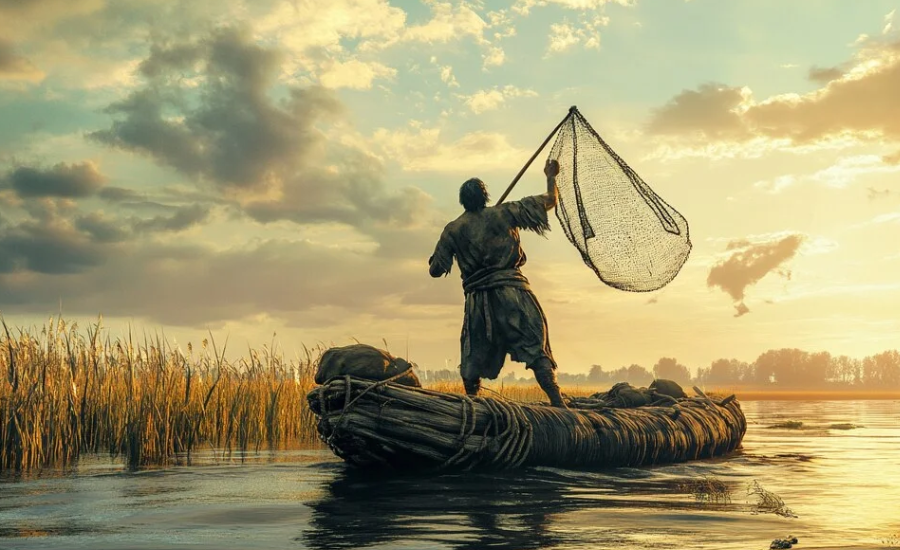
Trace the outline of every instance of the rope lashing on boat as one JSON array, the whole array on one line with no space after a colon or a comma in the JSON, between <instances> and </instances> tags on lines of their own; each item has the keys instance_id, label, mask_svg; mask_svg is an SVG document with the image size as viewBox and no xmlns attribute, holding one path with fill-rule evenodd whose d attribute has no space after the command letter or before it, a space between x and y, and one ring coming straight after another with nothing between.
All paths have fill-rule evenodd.
<instances>
[{"instance_id":1,"label":"rope lashing on boat","mask_svg":"<svg viewBox=\"0 0 900 550\"><path fill-rule=\"evenodd\" d=\"M314 413L320 418L318 429L323 440L342 458L357 465L382 464L392 468L434 470L508 469L523 465L541 465L570 467L633 466L720 456L737 448L746 430L746 421L738 403L731 397L719 402L708 397L678 399L675 403L663 398L668 406L616 407L565 410L538 404L521 404L491 397L473 397L389 383L390 379L378 382L357 378L339 377L311 391L309 400ZM579 398L573 398L569 406L578 404Z\"/></svg>"},{"instance_id":2,"label":"rope lashing on boat","mask_svg":"<svg viewBox=\"0 0 900 550\"><path fill-rule=\"evenodd\" d=\"M351 401L352 376L348 375L344 375L345 387L345 402L340 416L332 427L332 433L329 439L333 438L339 428L341 428L346 415L359 400L367 393L373 389L387 384L401 378L414 370L412 366L404 371L398 374L383 380L375 382L366 388ZM320 400L322 407L322 411L328 410L325 408L324 393L320 392ZM331 443L327 440L326 443Z\"/></svg>"},{"instance_id":3,"label":"rope lashing on boat","mask_svg":"<svg viewBox=\"0 0 900 550\"><path fill-rule=\"evenodd\" d=\"M533 443L533 430L530 422L521 407L516 403L503 399L484 399L476 397L462 396L459 450L445 462L439 466L438 470L447 469L465 464L463 470L470 470L477 465L481 465L483 461L478 459L488 450L489 463L493 468L517 468L527 457ZM491 415L491 419L482 431L480 446L467 450L467 441L475 433L476 402L484 406ZM493 429L494 433L492 438L487 434ZM471 414L467 414L467 408L471 408ZM499 432L502 425L504 432Z\"/></svg>"}]
</instances>

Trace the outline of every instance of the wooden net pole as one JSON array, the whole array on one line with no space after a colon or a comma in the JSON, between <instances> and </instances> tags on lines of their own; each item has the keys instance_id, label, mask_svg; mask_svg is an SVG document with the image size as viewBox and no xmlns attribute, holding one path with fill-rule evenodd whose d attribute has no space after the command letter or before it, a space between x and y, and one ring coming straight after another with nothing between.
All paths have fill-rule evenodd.
<instances>
[{"instance_id":1,"label":"wooden net pole","mask_svg":"<svg viewBox=\"0 0 900 550\"><path fill-rule=\"evenodd\" d=\"M556 134L565 122L570 119L577 110L577 106L572 106L562 121L557 125L518 173L497 202L497 205L501 204L506 198L535 159L541 152L554 135Z\"/></svg>"}]
</instances>

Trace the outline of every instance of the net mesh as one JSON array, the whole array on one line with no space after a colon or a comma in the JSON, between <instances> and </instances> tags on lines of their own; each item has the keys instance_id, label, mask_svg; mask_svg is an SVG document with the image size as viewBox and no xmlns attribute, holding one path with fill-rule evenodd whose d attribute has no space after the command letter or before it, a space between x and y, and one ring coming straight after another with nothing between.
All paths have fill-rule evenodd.
<instances>
[{"instance_id":1,"label":"net mesh","mask_svg":"<svg viewBox=\"0 0 900 550\"><path fill-rule=\"evenodd\" d=\"M561 125L549 157L559 162L560 170L557 179L559 202L556 210L557 216L569 240L578 248L584 261L604 283L620 290L642 292L657 290L673 280L687 259L691 249L688 224L683 216L659 197L602 139L578 110L572 107L568 117Z\"/></svg>"}]
</instances>

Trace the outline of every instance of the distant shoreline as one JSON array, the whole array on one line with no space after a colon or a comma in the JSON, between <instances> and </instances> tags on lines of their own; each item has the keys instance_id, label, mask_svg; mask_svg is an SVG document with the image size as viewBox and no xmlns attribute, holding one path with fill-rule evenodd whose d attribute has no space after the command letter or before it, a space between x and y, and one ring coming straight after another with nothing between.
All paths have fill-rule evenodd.
<instances>
[{"instance_id":1,"label":"distant shoreline","mask_svg":"<svg viewBox=\"0 0 900 550\"><path fill-rule=\"evenodd\" d=\"M829 401L852 400L900 400L900 391L856 390L779 390L763 389L759 390L749 389L734 389L724 390L718 389L707 392L726 395L735 394L740 401Z\"/></svg>"}]
</instances>

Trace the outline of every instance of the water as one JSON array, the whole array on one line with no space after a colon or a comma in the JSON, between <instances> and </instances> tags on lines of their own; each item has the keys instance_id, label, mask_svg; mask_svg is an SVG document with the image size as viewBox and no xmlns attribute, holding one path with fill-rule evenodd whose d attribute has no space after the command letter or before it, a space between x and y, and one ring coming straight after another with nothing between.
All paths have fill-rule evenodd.
<instances>
[{"instance_id":1,"label":"water","mask_svg":"<svg viewBox=\"0 0 900 550\"><path fill-rule=\"evenodd\" d=\"M394 477L357 475L324 451L296 451L254 455L242 464L214 464L130 473L102 459L83 460L72 475L0 481L0 548L80 549L245 548L347 549L356 548L454 549L623 548L767 548L773 539L793 535L799 538L798 548L881 548L900 543L900 401L780 402L744 402L749 426L742 450L731 458L660 467L587 473L553 469L530 469L502 475L467 474L433 477ZM707 503L695 500L682 485L703 476L719 478L732 490L730 503ZM753 480L781 497L797 518L755 512L757 499L746 494ZM803 421L804 429L772 429L767 426L791 420ZM854 429L833 429L828 426L848 423L861 426Z\"/></svg>"}]
</instances>

